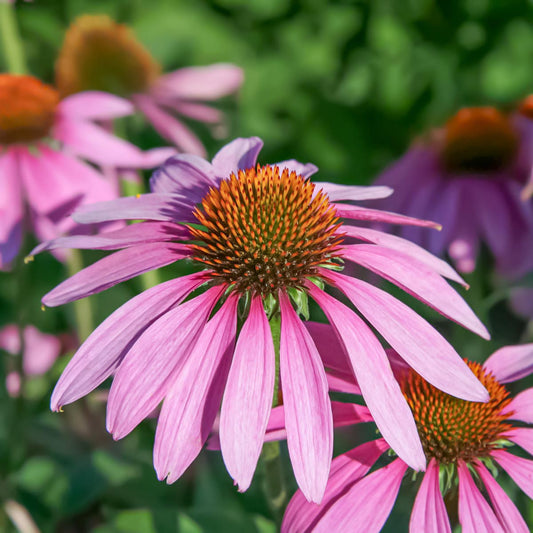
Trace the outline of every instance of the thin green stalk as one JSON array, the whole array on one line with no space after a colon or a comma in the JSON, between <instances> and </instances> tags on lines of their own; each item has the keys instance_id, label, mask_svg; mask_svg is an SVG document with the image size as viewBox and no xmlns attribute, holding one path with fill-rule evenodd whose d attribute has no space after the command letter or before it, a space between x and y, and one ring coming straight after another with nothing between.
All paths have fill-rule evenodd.
<instances>
[{"instance_id":1,"label":"thin green stalk","mask_svg":"<svg viewBox=\"0 0 533 533\"><path fill-rule=\"evenodd\" d=\"M76 322L77 332L80 343L84 341L93 331L93 317L92 304L89 298L85 298L74 302L74 306ZM69 253L67 260L67 268L70 276L71 276L83 269L83 263L81 251L73 248Z\"/></svg>"},{"instance_id":2,"label":"thin green stalk","mask_svg":"<svg viewBox=\"0 0 533 533\"><path fill-rule=\"evenodd\" d=\"M5 61L9 72L15 74L24 74L28 72L27 68L21 39L19 33L15 13L15 4L8 2L0 2L0 33Z\"/></svg>"}]
</instances>

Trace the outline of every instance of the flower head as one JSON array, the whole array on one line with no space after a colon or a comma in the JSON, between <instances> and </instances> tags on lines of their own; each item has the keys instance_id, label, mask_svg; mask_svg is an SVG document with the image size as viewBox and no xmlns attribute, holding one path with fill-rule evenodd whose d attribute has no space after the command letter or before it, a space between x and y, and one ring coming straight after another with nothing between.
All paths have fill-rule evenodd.
<instances>
[{"instance_id":1,"label":"flower head","mask_svg":"<svg viewBox=\"0 0 533 533\"><path fill-rule=\"evenodd\" d=\"M220 124L224 118L219 111L199 102L214 100L232 93L241 86L243 78L241 69L230 64L217 64L209 66L185 68L161 76L161 67L146 48L139 42L129 27L116 22L106 15L82 15L74 21L67 32L56 66L56 83L63 96L86 90L101 90L130 99L163 137L171 141L184 152L205 155L205 150L201 142L190 129L171 115L168 111L210 124Z\"/></svg>"},{"instance_id":2,"label":"flower head","mask_svg":"<svg viewBox=\"0 0 533 533\"><path fill-rule=\"evenodd\" d=\"M533 462L508 452L508 448L517 445L529 453L533 453L533 441L530 428L523 425L533 423L530 406L533 389L527 389L513 398L504 384L529 375L533 370L533 344L501 348L482 365L472 362L467 363L490 393L490 400L486 403L468 402L448 395L432 386L413 370L403 367L398 371L401 388L412 410L428 462L428 468L422 479L411 515L410 531L451 532L449 513L456 517L454 506L444 502L458 502L458 519L464 531L488 530L525 532L530 531L513 503L493 477L499 464L529 497L533 497ZM296 493L287 509L282 528L284 532L326 531L334 526L343 530L376 532L381 530L394 504L407 468L400 458L368 473L389 446L381 439L366 443L336 458L332 464L332 471L324 499L320 506L311 506L300 493ZM363 407L355 406L351 414L352 423L369 422ZM345 405L342 425L347 425L348 409Z\"/></svg>"},{"instance_id":3,"label":"flower head","mask_svg":"<svg viewBox=\"0 0 533 533\"><path fill-rule=\"evenodd\" d=\"M332 414L325 371L315 342L296 311L305 309L308 296L316 301L334 327L335 336L383 435L402 458L419 471L426 463L414 420L378 338L352 309L324 291L324 285L336 286L413 367L446 392L473 401L485 401L488 393L448 343L428 323L407 306L376 287L340 272L345 261L357 263L393 282L446 315L485 337L488 333L462 299L441 276L462 281L447 264L409 242L381 232L345 223L349 219L427 225L432 223L338 202L375 198L390 194L389 188L348 187L309 180L317 167L292 160L272 165L256 165L262 142L256 138L234 140L221 150L210 163L191 155L178 155L153 174L151 194L81 207L74 216L79 222L91 223L122 219L147 220L118 231L90 237L60 239L39 247L35 252L60 246L108 249L124 249L93 264L55 288L42 301L52 307L92 294L146 271L186 259L198 268L196 273L169 281L138 295L111 315L84 343L63 374L52 396L53 410L84 396L114 373L108 406L108 428L117 439L126 435L164 399L155 440L154 461L160 479L176 480L199 452L205 442L220 407L220 443L227 468L243 491L250 483L262 443L274 393L277 356L270 327L280 327L279 360L281 394L285 409L289 451L297 480L309 499L320 501L326 481L332 452ZM206 291L186 301L187 297L201 287ZM427 358L431 350L438 356Z\"/></svg>"}]
</instances>

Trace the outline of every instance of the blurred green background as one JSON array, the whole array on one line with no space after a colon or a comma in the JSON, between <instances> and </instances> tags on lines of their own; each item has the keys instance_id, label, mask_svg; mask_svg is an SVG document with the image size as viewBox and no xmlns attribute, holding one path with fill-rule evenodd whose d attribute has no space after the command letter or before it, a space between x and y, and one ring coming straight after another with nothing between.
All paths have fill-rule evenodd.
<instances>
[{"instance_id":1,"label":"blurred green background","mask_svg":"<svg viewBox=\"0 0 533 533\"><path fill-rule=\"evenodd\" d=\"M506 107L533 91L533 2L524 0L475 0L455 1L409 0L338 1L228 0L36 0L32 3L16 2L16 12L31 73L52 83L54 62L70 21L83 13L104 13L130 26L167 72L185 66L230 62L243 67L246 81L237 96L225 99L219 106L228 113L229 137L259 135L266 143L260 159L265 162L294 158L319 165L319 179L365 185L406 149L413 138L429 127L440 124L461 106L495 104ZM49 393L65 362L61 361L48 376L30 382L29 401L18 408L20 434L8 435L8 396L0 386L0 500L16 500L29 510L42 532L148 533L222 531L273 533L276 529L261 491L261 471L247 494L238 495L217 453L204 454L180 481L170 487L157 481L150 461L155 421L147 421L118 445L106 435L103 420L104 403L94 396L68 407L63 416L48 413ZM50 256L43 256L24 270L26 292L22 298L14 293L12 274L0 273L0 325L13 321L18 308L23 305L27 320L48 332L66 331L74 324L69 306L40 313L40 297L65 277L63 267ZM485 358L497 344L516 342L525 325L497 308L484 316L495 333L495 342L489 345L464 332L447 330L461 354ZM98 322L138 290L135 280L94 298ZM144 149L163 144L160 138L141 118L127 121L127 137ZM385 531L406 531L414 490L403 492ZM533 524L533 507L513 484L504 484L528 521ZM212 156L225 140L212 138L204 126L191 123ZM372 432L361 433L343 431L336 448L342 452ZM479 302L485 287L478 290L464 296L483 315ZM14 530L5 516L1 517L0 532ZM291 491L295 485L288 467L287 480Z\"/></svg>"}]
</instances>

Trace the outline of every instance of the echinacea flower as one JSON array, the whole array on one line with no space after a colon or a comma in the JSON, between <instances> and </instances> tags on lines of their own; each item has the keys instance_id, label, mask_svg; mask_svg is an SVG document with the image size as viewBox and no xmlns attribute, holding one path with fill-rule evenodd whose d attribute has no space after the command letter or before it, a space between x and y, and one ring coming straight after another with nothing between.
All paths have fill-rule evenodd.
<instances>
[{"instance_id":1,"label":"echinacea flower","mask_svg":"<svg viewBox=\"0 0 533 533\"><path fill-rule=\"evenodd\" d=\"M500 466L524 492L533 499L533 461L508 451L515 445L533 455L533 429L527 426L533 423L533 388L529 388L512 397L504 385L530 375L533 371L533 344L501 347L483 364L468 362L469 366L490 393L490 401L486 403L469 402L448 395L432 386L413 370L405 367L399 369L400 387L412 410L428 462L428 467L422 478L411 514L410 532L452 533L449 514L457 516L464 533L493 532L526 533L530 530L512 501L493 476ZM334 459L324 498L320 505L309 504L300 490L294 495L286 510L281 531L287 533L345 531L371 533L380 531L388 517L403 483L411 483L405 475L409 467L401 458L389 459L385 466L373 469L379 458L390 449L382 438L362 444ZM345 404L337 408L339 425L358 424L373 419L365 406ZM283 415L282 408L277 408L276 420L270 421L266 439L285 437L279 428Z\"/></svg>"},{"instance_id":2,"label":"echinacea flower","mask_svg":"<svg viewBox=\"0 0 533 533\"><path fill-rule=\"evenodd\" d=\"M117 23L106 15L84 15L77 18L68 29L56 66L56 83L63 96L86 90L101 90L130 99L164 138L171 141L183 152L205 156L205 150L200 140L183 122L176 119L175 114L212 125L221 124L223 117L222 112L202 102L215 100L235 92L242 84L243 74L241 69L231 64L216 64L205 66L184 68L162 75L160 65L138 40L126 25Z\"/></svg>"},{"instance_id":3,"label":"echinacea flower","mask_svg":"<svg viewBox=\"0 0 533 533\"><path fill-rule=\"evenodd\" d=\"M31 76L0 74L0 268L5 268L17 255L26 223L31 225L38 238L42 240L53 238L72 228L72 221L64 218L81 200L90 202L114 199L119 195L116 185L105 180L101 174L80 159L103 165L146 168L155 166L171 155L171 148L144 153L129 143L110 134L92 121L102 119L111 119L132 113L133 107L129 102L115 96L97 92L82 93L60 100L56 90Z\"/></svg>"},{"instance_id":4,"label":"echinacea flower","mask_svg":"<svg viewBox=\"0 0 533 533\"><path fill-rule=\"evenodd\" d=\"M82 397L113 374L107 410L107 428L117 440L125 436L163 401L155 436L154 461L159 478L173 483L199 453L208 436L221 404L220 439L225 464L242 491L249 486L260 452L273 397L277 360L269 321L281 317L279 352L280 387L285 408L289 452L297 481L309 499L320 502L330 467L333 438L332 417L325 370L314 342L292 304L310 296L322 308L346 350L363 395L384 437L404 460L417 470L425 469L425 459L412 415L395 379L382 345L369 327L352 309L323 290L325 284L337 287L410 365L435 385L456 396L475 401L487 401L487 391L443 337L409 307L382 290L340 272L344 261L354 262L388 279L446 316L486 338L488 332L466 304L441 276L462 281L449 265L411 243L385 233L345 223L370 220L428 226L432 223L339 202L371 199L390 194L389 188L344 186L308 180L318 168L292 160L265 166L255 164L263 142L257 138L235 140L218 152L211 163L192 155L177 155L154 173L151 181L152 193L79 208L74 218L81 223L94 223L121 219L146 220L115 232L86 237L66 237L38 247L35 252L64 246L110 250L125 248L91 265L59 285L43 298L44 305L55 306L88 296L144 272L187 258L200 271L165 282L133 298L107 318L84 343L60 378L50 402L53 411ZM205 291L189 300L184 300L202 285Z\"/></svg>"},{"instance_id":5,"label":"echinacea flower","mask_svg":"<svg viewBox=\"0 0 533 533\"><path fill-rule=\"evenodd\" d=\"M380 202L379 206L415 217L428 217L442 224L444 231L429 233L420 228L403 228L400 235L420 244L440 257L446 252L453 259L459 271L468 273L474 270L481 243L488 247L501 274L513 276L520 275L533 265L533 207L520 197L530 177L533 166L533 128L523 112L507 115L491 107L474 107L462 109L447 122L444 128L436 130L414 143L407 153L389 167L377 180L378 184L392 186L397 192L392 197Z\"/></svg>"}]
</instances>

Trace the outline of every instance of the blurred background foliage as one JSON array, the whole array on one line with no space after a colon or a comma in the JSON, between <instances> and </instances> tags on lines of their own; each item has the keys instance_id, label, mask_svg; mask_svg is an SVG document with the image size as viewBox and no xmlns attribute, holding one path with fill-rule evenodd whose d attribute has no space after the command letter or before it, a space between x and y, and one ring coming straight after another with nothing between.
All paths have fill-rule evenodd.
<instances>
[{"instance_id":1,"label":"blurred background foliage","mask_svg":"<svg viewBox=\"0 0 533 533\"><path fill-rule=\"evenodd\" d=\"M526 0L371 0L365 1L291 0L39 0L16 3L16 12L31 73L52 84L55 60L68 24L83 13L104 13L129 26L167 71L186 66L228 61L244 68L245 82L237 97L228 98L220 105L228 114L228 137L259 135L266 143L260 158L265 162L293 158L316 163L320 168L319 179L356 184L367 184L427 128L440 124L461 106L495 104L505 107L533 91L533 2ZM46 377L28 382L28 402L12 402L0 386L0 500L19 502L27 509L43 532L147 533L225 531L270 533L277 530L261 492L261 471L247 494L237 494L217 453L204 454L180 481L169 487L157 481L152 466L153 421L147 421L118 445L105 432L103 417L105 404L97 394L68 407L63 415L48 413L49 393L66 362L63 358ZM21 292L9 272L0 274L0 325L11 322L23 308L24 319L49 332L67 332L74 324L71 306L40 312L40 297L66 276L62 266L51 256L44 255L24 269ZM515 341L525 325L496 308L489 319L496 341L490 345L450 325L443 326L460 353L477 359L488 356L492 347ZM135 280L95 297L96 324L140 289ZM144 149L163 144L159 136L138 116L126 123L127 138ZM403 493L387 526L389 531L406 530L414 491ZM366 434L343 431L336 450L342 452L373 433L370 428ZM533 508L513 484L504 486L532 524ZM212 156L226 141L212 138L206 128L193 124ZM473 279L471 292L464 296L479 313L483 290ZM4 509L0 531L13 531ZM291 491L295 485L288 467L286 480Z\"/></svg>"}]
</instances>

